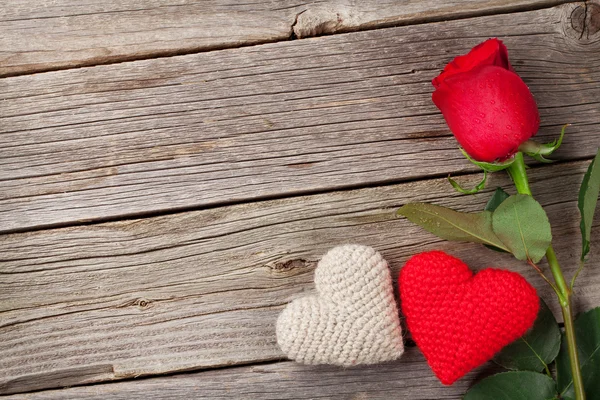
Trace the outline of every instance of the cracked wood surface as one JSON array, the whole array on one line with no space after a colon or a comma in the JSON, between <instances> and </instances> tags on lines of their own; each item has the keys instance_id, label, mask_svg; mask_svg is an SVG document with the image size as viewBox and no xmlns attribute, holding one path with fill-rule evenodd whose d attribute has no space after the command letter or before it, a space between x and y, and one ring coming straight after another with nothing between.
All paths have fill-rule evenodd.
<instances>
[{"instance_id":1,"label":"cracked wood surface","mask_svg":"<svg viewBox=\"0 0 600 400\"><path fill-rule=\"evenodd\" d=\"M0 236L0 258L2 262L0 289L0 394L12 393L166 373L278 360L284 357L275 344L274 322L286 302L313 292L313 272L317 261L331 246L356 242L376 247L390 263L394 277L412 253L441 248L461 258L475 269L491 266L510 268L523 274L560 316L550 289L530 266L507 255L489 251L477 245L444 242L394 215L397 208L406 202L426 201L467 211L481 210L497 185L512 186L506 174L494 174L485 193L469 197L454 193L445 179L440 179L238 205L158 217ZM588 161L567 163L531 169L532 190L551 218L557 253L568 277L576 270L580 244L576 201L578 188ZM593 235L592 258L580 278L576 298L577 312L600 304L600 262L595 249L600 249L600 235ZM392 367L415 380L417 388L421 379L431 379L426 368L411 376L411 365L400 361ZM476 174L459 179L470 186L480 178ZM317 377L320 371L307 369L303 373ZM561 182L556 187L548 182Z\"/></svg>"},{"instance_id":2,"label":"cracked wood surface","mask_svg":"<svg viewBox=\"0 0 600 400\"><path fill-rule=\"evenodd\" d=\"M542 10L353 33L190 55L0 79L2 123L0 127L0 233L159 213L415 179L475 169L462 157L442 118L430 99L432 78L454 56L491 36L499 36L508 45L513 63L538 100L542 121L540 140L554 140L564 123L573 122L558 156L569 160L593 156L600 141L597 133L600 125L600 33L581 35L573 17L581 4L567 4Z\"/></svg>"},{"instance_id":3,"label":"cracked wood surface","mask_svg":"<svg viewBox=\"0 0 600 400\"><path fill-rule=\"evenodd\" d=\"M233 0L150 0L142 2L134 0L4 0L0 9L0 76L30 73L55 69L115 62L285 40L292 36L303 37L399 24L405 24L549 6L565 2L560 0L477 0L466 2L459 0L411 0L399 2L394 0L373 1L353 0L298 1L288 0L277 1L257 0L241 2Z\"/></svg>"}]
</instances>

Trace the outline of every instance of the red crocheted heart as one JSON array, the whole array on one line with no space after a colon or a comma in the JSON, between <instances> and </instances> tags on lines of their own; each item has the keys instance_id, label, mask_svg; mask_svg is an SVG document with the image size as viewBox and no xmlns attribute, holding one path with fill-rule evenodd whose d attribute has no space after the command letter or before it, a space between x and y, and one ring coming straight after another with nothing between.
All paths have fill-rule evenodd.
<instances>
[{"instance_id":1,"label":"red crocheted heart","mask_svg":"<svg viewBox=\"0 0 600 400\"><path fill-rule=\"evenodd\" d=\"M400 271L399 281L402 309L408 328L414 340L423 353L433 371L443 384L450 385L474 368L488 361L503 347L520 337L534 324L539 308L539 299L535 289L520 275L510 271L488 268L474 275L467 265L460 260L440 251L432 251L413 256Z\"/></svg>"}]
</instances>

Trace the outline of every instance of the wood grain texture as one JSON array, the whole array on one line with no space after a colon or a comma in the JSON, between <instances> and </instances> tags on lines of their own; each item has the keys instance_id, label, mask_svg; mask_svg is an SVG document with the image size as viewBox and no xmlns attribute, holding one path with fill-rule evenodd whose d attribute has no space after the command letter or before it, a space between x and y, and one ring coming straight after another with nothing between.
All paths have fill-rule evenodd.
<instances>
[{"instance_id":1,"label":"wood grain texture","mask_svg":"<svg viewBox=\"0 0 600 400\"><path fill-rule=\"evenodd\" d=\"M305 366L290 362L282 362L262 365L238 367L188 374L180 374L173 376L114 383L109 385L97 385L10 396L6 397L11 400L40 400L63 399L99 400L110 399L144 400L149 399L205 399L218 400L225 399L298 400L302 399L311 400L319 398L353 400L380 400L399 399L424 400L460 400L472 381L494 369L492 365L487 365L470 373L463 379L449 387L445 387L436 379L418 350L414 347L407 349L401 360L368 367L338 368L330 366Z\"/></svg>"},{"instance_id":2,"label":"wood grain texture","mask_svg":"<svg viewBox=\"0 0 600 400\"><path fill-rule=\"evenodd\" d=\"M302 37L403 23L404 24L550 6L565 2L558 0L480 0L465 2L457 0L362 1L354 0L298 1L287 0L277 1L257 0L240 2L232 0L151 0L142 2L131 0L105 0L100 2L89 0L3 0L0 9L0 76L30 73L55 69L193 52L289 39L293 34Z\"/></svg>"},{"instance_id":3,"label":"wood grain texture","mask_svg":"<svg viewBox=\"0 0 600 400\"><path fill-rule=\"evenodd\" d=\"M0 79L0 116L0 232L15 231L201 207L401 181L475 170L461 155L442 118L430 99L432 77L456 54L462 53L489 36L500 36L510 48L513 64L530 86L539 103L542 119L540 140L554 140L564 123L573 122L559 156L566 160L593 156L599 144L600 114L600 33L582 37L573 27L572 15L578 4L569 4L553 8L521 13L346 34L192 55Z\"/></svg>"},{"instance_id":4,"label":"wood grain texture","mask_svg":"<svg viewBox=\"0 0 600 400\"><path fill-rule=\"evenodd\" d=\"M481 210L496 185L511 186L504 173L493 174L488 191L475 196L461 196L453 192L446 180L442 179L231 206L159 217L0 236L0 394L180 371L282 359L283 355L275 344L274 321L286 302L313 291L313 270L321 255L336 244L359 243L376 247L390 263L394 278L409 256L424 250L444 249L463 259L476 270L490 265L510 268L522 273L557 312L551 291L529 265L476 245L443 242L403 219L395 218L395 209L410 201L427 201L464 210ZM580 246L576 196L587 162L574 162L531 170L532 191L545 207L553 224L556 251L568 277L576 270ZM600 259L597 255L600 243L596 225L589 268L584 271L576 295L577 312L600 304ZM474 184L480 177L476 175L461 178L464 184Z\"/></svg>"}]
</instances>

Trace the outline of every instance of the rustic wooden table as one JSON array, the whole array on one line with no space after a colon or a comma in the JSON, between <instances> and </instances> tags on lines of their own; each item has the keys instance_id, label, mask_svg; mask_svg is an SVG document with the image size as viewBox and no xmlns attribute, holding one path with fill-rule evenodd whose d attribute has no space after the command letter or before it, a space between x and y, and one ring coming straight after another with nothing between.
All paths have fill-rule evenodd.
<instances>
[{"instance_id":1,"label":"rustic wooden table","mask_svg":"<svg viewBox=\"0 0 600 400\"><path fill-rule=\"evenodd\" d=\"M275 343L274 321L286 303L313 290L313 270L320 256L337 244L355 242L374 246L390 262L394 275L411 254L430 249L445 249L478 269L492 264L521 272L560 315L549 289L530 267L502 254L482 251L477 245L445 243L394 215L397 208L408 201L429 201L463 210L481 210L495 186L511 187L504 173L493 174L486 191L473 197L454 194L444 177L451 173L467 186L480 180L480 173L463 158L431 98L431 80L452 57L495 35L507 44L514 67L534 92L541 114L540 138L549 141L557 136L563 123L572 123L554 166L531 169L534 192L552 219L557 252L569 276L575 271L580 246L576 194L584 170L600 143L600 1L572 2L557 0L388 0L254 1L241 3L231 0L1 0L0 7L0 393L15 399L172 399L176 398L301 399L458 399L476 379L495 367L485 364L451 387L443 387L434 377L417 348L411 346L398 362L350 369L306 366L287 361ZM600 227L596 227L591 260L575 296L578 311L600 305Z\"/></svg>"}]
</instances>

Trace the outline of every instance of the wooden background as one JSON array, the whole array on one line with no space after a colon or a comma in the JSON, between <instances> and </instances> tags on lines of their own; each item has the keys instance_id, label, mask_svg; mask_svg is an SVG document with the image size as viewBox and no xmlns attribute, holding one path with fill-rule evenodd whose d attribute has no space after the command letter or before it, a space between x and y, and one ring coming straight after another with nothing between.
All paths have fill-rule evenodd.
<instances>
[{"instance_id":1,"label":"wooden background","mask_svg":"<svg viewBox=\"0 0 600 400\"><path fill-rule=\"evenodd\" d=\"M541 114L540 140L553 140L564 123L572 123L554 166L531 167L532 190L551 218L558 256L568 277L574 272L580 247L576 194L584 171L600 144L600 2L497 0L316 1L148 0L5 0L0 3L0 391L15 399L161 399L188 398L311 399L459 399L473 382L498 367L488 363L449 388L438 383L415 346L396 362L348 369L303 366L286 360L275 342L274 321L287 302L313 291L313 271L321 255L335 245L352 242L374 246L390 263L394 276L412 253L442 248L464 259L476 270L493 264L521 272L560 315L549 290L529 266L475 245L446 243L395 216L395 209L410 201L425 201L471 211L481 209L496 186L511 187L504 173L493 174L486 191L472 197L454 194L444 177L451 174L467 186L478 182L481 174L462 157L439 112L431 102L431 81L449 60L489 37L500 37L509 47L511 62L535 95ZM592 256L575 292L578 311L600 305L600 229L595 225Z\"/></svg>"}]
</instances>

